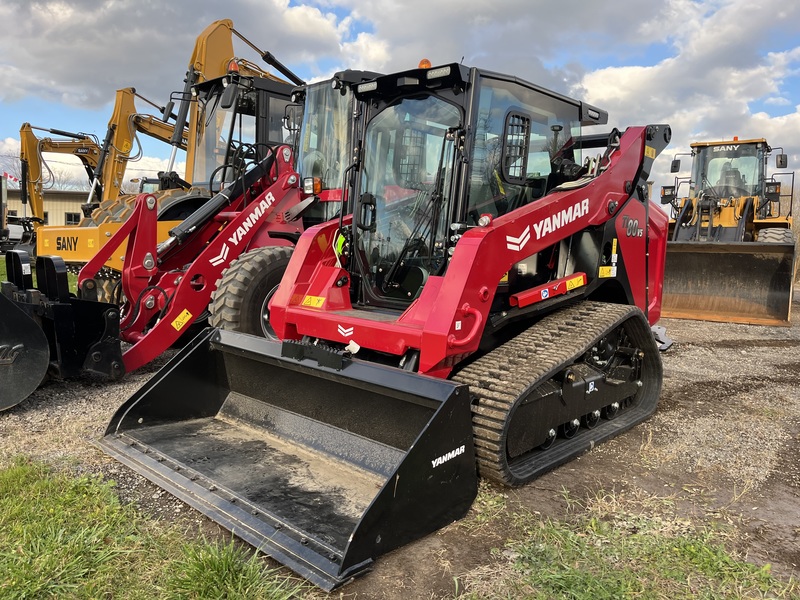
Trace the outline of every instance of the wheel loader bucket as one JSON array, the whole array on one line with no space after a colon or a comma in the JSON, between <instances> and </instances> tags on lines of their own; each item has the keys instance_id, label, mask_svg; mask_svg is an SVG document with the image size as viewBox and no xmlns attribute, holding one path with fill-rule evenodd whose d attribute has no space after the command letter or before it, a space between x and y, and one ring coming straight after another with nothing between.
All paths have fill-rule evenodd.
<instances>
[{"instance_id":1,"label":"wheel loader bucket","mask_svg":"<svg viewBox=\"0 0 800 600\"><path fill-rule=\"evenodd\" d=\"M39 324L27 315L2 293L0 293L0 411L13 407L31 394L41 383L45 377L48 369L50 352L47 338Z\"/></svg>"},{"instance_id":2,"label":"wheel loader bucket","mask_svg":"<svg viewBox=\"0 0 800 600\"><path fill-rule=\"evenodd\" d=\"M376 556L421 537L464 516L478 491L468 389L464 386L354 359L314 345L315 358L307 358L302 344L276 342L239 333L209 328L200 334L129 399L115 414L99 444L111 455L318 586L329 591L368 569Z\"/></svg>"},{"instance_id":3,"label":"wheel loader bucket","mask_svg":"<svg viewBox=\"0 0 800 600\"><path fill-rule=\"evenodd\" d=\"M794 269L795 249L793 244L746 242L726 243L669 242L667 248L662 313L664 317L765 325L789 325Z\"/></svg>"}]
</instances>

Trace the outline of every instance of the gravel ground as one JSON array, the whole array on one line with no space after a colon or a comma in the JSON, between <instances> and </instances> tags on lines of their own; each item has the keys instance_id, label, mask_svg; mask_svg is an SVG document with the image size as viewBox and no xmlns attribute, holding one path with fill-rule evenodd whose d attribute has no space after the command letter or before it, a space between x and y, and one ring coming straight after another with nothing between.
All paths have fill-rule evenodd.
<instances>
[{"instance_id":1,"label":"gravel ground","mask_svg":"<svg viewBox=\"0 0 800 600\"><path fill-rule=\"evenodd\" d=\"M663 357L665 368L664 386L658 411L650 420L522 489L509 493L509 500L556 519L567 513L562 498L565 489L576 495L590 495L602 490L635 490L639 493L673 494L688 517L703 519L724 509L736 525L743 553L758 564L771 563L777 574L800 577L800 390L800 305L795 301L792 327L767 327L709 323L664 319L662 323L676 343ZM115 385L89 379L67 382L48 382L21 404L0 414L0 465L21 454L80 471L97 472L116 481L122 499L136 503L145 513L182 522L208 533L216 527L194 511L103 454L95 445L115 410L167 360L166 356ZM362 598L391 598L386 582L407 597L435 597L452 594L453 576L488 565L492 548L503 544L497 535L480 538L465 536L462 529L449 529L442 535L430 536L378 560L375 572L346 587L347 596Z\"/></svg>"}]
</instances>

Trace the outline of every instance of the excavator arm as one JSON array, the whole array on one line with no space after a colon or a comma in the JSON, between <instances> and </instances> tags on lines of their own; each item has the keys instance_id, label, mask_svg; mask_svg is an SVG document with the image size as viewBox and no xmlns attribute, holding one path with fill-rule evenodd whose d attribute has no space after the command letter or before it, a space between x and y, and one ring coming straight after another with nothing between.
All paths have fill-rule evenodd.
<instances>
[{"instance_id":1,"label":"excavator arm","mask_svg":"<svg viewBox=\"0 0 800 600\"><path fill-rule=\"evenodd\" d=\"M20 128L20 149L22 202L30 205L31 214L37 226L44 221L43 191L52 180L52 174L42 155L46 152L72 155L80 159L85 168L90 181L95 177L102 150L94 138L86 134L69 132L61 130L36 127L26 122ZM48 137L38 138L34 132L34 129L71 139L55 139Z\"/></svg>"}]
</instances>

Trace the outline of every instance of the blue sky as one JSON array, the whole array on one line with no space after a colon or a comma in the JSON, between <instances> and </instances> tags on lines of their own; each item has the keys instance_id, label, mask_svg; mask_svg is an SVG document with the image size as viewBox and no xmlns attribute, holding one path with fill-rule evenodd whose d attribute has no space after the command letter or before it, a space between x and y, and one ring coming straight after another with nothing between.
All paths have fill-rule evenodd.
<instances>
[{"instance_id":1,"label":"blue sky","mask_svg":"<svg viewBox=\"0 0 800 600\"><path fill-rule=\"evenodd\" d=\"M631 0L588 3L582 0L506 0L497 4L478 0L290 0L233 0L225 5L207 0L175 0L168 4L154 0L3 0L0 17L6 26L0 42L0 160L10 160L19 151L18 134L21 123L104 135L116 89L130 86L161 105L181 83L195 38L213 20L229 17L240 32L307 79L324 77L343 67L388 71L414 67L423 56L435 64L455 61L510 73L599 106L609 112L612 127L667 122L673 127L673 141L653 172L657 185L669 183L669 158L697 140L764 137L789 153L790 167L800 169L800 3L783 0L665 0L657 4ZM130 165L129 175L150 174L165 166L170 148L144 139L144 159ZM259 59L246 46L235 43L236 53L257 63Z\"/></svg>"}]
</instances>

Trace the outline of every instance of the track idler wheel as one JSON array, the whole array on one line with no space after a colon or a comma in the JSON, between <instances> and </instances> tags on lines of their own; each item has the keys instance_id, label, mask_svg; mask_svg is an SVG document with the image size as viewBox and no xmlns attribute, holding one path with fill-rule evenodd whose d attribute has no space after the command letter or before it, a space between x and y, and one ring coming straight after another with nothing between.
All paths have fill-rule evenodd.
<instances>
[{"instance_id":1,"label":"track idler wheel","mask_svg":"<svg viewBox=\"0 0 800 600\"><path fill-rule=\"evenodd\" d=\"M562 437L566 439L570 439L574 437L580 429L581 423L579 419L574 419L570 421L559 426L559 432Z\"/></svg>"},{"instance_id":2,"label":"track idler wheel","mask_svg":"<svg viewBox=\"0 0 800 600\"><path fill-rule=\"evenodd\" d=\"M555 429L550 429L548 433L545 441L539 447L540 450L546 450L550 448L554 443L557 437L557 433Z\"/></svg>"},{"instance_id":3,"label":"track idler wheel","mask_svg":"<svg viewBox=\"0 0 800 600\"><path fill-rule=\"evenodd\" d=\"M615 402L610 404L602 409L602 417L608 420L612 420L616 417L619 412L620 408L620 402Z\"/></svg>"},{"instance_id":4,"label":"track idler wheel","mask_svg":"<svg viewBox=\"0 0 800 600\"><path fill-rule=\"evenodd\" d=\"M598 424L601 418L601 410L595 410L585 415L581 419L581 424L588 429L594 429Z\"/></svg>"}]
</instances>

